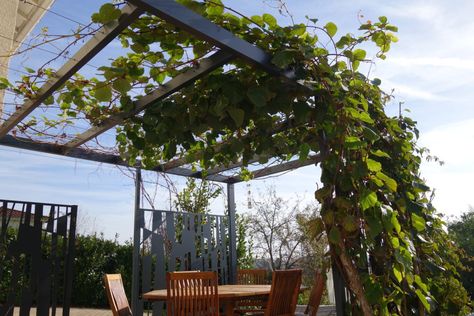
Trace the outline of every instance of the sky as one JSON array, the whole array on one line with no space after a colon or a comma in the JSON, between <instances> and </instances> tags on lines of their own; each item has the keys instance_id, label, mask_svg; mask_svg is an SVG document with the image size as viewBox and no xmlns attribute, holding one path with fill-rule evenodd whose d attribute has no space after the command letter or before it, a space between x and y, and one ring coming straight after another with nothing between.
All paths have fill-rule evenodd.
<instances>
[{"instance_id":1,"label":"sky","mask_svg":"<svg viewBox=\"0 0 474 316\"><path fill-rule=\"evenodd\" d=\"M436 192L434 204L440 212L450 217L458 216L474 204L474 195L470 185L474 177L474 107L471 103L474 98L474 43L471 39L474 32L474 21L470 15L474 10L474 1L419 0L405 1L352 1L292 0L287 3L295 21L304 22L306 15L320 19L321 25L331 21L338 25L340 35L357 30L360 21L377 20L377 16L386 15L390 22L399 27L399 42L393 45L386 61L379 60L371 69L370 76L381 78L383 90L394 91L395 99L387 107L388 114L397 115L400 101L412 118L417 121L420 132L419 144L428 148L445 163L441 166L434 162L423 162L422 175ZM117 234L120 241L129 240L132 235L134 184L127 171L110 166L61 157L19 150L0 146L0 198L15 200L25 200L79 205L81 232L103 232L107 238L113 238ZM319 176L319 168L308 166L280 176L236 185L237 211L247 212L248 190L254 194L264 191L266 186L274 186L278 194L287 199L297 196L305 201L311 201ZM67 0L57 0L51 10L85 24L98 6L98 0L73 1ZM247 15L260 14L267 12L275 13L282 24L289 20L270 7L274 2L253 0L226 1L225 3ZM66 32L77 27L75 23L68 21L48 12L32 34L37 34L42 27L48 26L50 30ZM39 65L45 56L29 54L28 58L16 58L10 66L17 68ZM98 64L121 52L117 43L113 44L91 63ZM156 207L163 208L170 207L167 190L158 189ZM212 203L213 212L223 213L225 196ZM145 172L146 181L156 181L156 175ZM185 179L173 178L178 188L183 186ZM85 67L86 72L93 73L94 69ZM153 185L147 184L150 191Z\"/></svg>"}]
</instances>

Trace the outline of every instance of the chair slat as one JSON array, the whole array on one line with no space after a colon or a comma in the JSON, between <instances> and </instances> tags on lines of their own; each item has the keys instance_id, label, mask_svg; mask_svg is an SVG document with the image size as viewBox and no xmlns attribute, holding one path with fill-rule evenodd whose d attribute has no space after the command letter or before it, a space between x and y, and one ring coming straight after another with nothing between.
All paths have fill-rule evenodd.
<instances>
[{"instance_id":1,"label":"chair slat","mask_svg":"<svg viewBox=\"0 0 474 316\"><path fill-rule=\"evenodd\" d=\"M241 269L237 271L237 284L241 285L245 285L249 284L253 285L268 284L267 279L267 270L263 269ZM255 297L238 301L237 303L237 307L234 312L240 314L253 313L257 313L259 312L263 314L267 304L268 297Z\"/></svg>"},{"instance_id":2,"label":"chair slat","mask_svg":"<svg viewBox=\"0 0 474 316\"><path fill-rule=\"evenodd\" d=\"M324 290L325 286L325 280L324 276L319 272L321 271L316 271L315 273L315 277L313 286L310 295L308 304L306 309L305 314L311 316L316 316L317 314Z\"/></svg>"},{"instance_id":3,"label":"chair slat","mask_svg":"<svg viewBox=\"0 0 474 316\"><path fill-rule=\"evenodd\" d=\"M219 305L217 288L218 282L218 277L216 272L191 272L189 273L182 272L178 273L167 273L167 316L186 316L190 315L203 316L219 316Z\"/></svg>"},{"instance_id":4,"label":"chair slat","mask_svg":"<svg viewBox=\"0 0 474 316\"><path fill-rule=\"evenodd\" d=\"M106 292L110 307L114 316L131 316L132 314L125 291L123 285L122 279L120 274L104 274L104 280Z\"/></svg>"},{"instance_id":5,"label":"chair slat","mask_svg":"<svg viewBox=\"0 0 474 316\"><path fill-rule=\"evenodd\" d=\"M272 277L272 283L271 290L267 307L264 316L290 315L294 315L301 283L302 274L302 270L281 270L279 271L274 271Z\"/></svg>"}]
</instances>

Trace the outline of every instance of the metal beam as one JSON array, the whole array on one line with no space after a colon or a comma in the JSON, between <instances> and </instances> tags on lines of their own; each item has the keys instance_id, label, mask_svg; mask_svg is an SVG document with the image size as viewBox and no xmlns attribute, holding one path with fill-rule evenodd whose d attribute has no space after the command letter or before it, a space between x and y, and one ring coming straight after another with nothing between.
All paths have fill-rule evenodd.
<instances>
[{"instance_id":1,"label":"metal beam","mask_svg":"<svg viewBox=\"0 0 474 316\"><path fill-rule=\"evenodd\" d=\"M130 111L116 114L111 116L105 120L99 125L91 128L78 136L76 138L65 144L66 147L71 148L77 147L94 138L113 127L121 123L126 119L131 117L139 113L149 106L160 100L161 100L176 92L186 85L192 82L229 62L235 56L230 53L225 51L220 51L203 60L194 68L188 70L180 74L149 94L134 102L134 108Z\"/></svg>"},{"instance_id":2,"label":"metal beam","mask_svg":"<svg viewBox=\"0 0 474 316\"><path fill-rule=\"evenodd\" d=\"M268 167L257 170L252 172L253 179L261 178L262 177L271 175L286 171L294 170L295 169L317 163L321 161L320 155L314 155L303 161L299 160L295 160ZM229 183L236 183L244 181L240 176L237 176L229 178Z\"/></svg>"},{"instance_id":3,"label":"metal beam","mask_svg":"<svg viewBox=\"0 0 474 316\"><path fill-rule=\"evenodd\" d=\"M140 268L140 256L141 240L140 236L141 232L141 223L145 221L141 215L144 214L140 211L141 205L141 191L142 177L140 168L136 168L135 177L135 194L134 217L134 229L133 240L132 273L131 304L133 315L138 315L141 308L139 302Z\"/></svg>"},{"instance_id":4,"label":"metal beam","mask_svg":"<svg viewBox=\"0 0 474 316\"><path fill-rule=\"evenodd\" d=\"M229 284L236 284L237 280L237 248L236 225L236 212L235 195L234 184L227 184L228 213L229 223L229 260L230 264L229 279Z\"/></svg>"},{"instance_id":5,"label":"metal beam","mask_svg":"<svg viewBox=\"0 0 474 316\"><path fill-rule=\"evenodd\" d=\"M223 49L233 53L253 64L258 66L275 75L282 75L289 79L293 79L294 75L292 71L284 72L271 63L271 56L258 47L240 38L223 28L213 23L207 19L173 0L127 0L132 3L172 24L181 28L187 31L198 38L205 40Z\"/></svg>"},{"instance_id":6,"label":"metal beam","mask_svg":"<svg viewBox=\"0 0 474 316\"><path fill-rule=\"evenodd\" d=\"M0 138L4 137L12 129L35 109L39 106L73 75L96 55L108 44L137 18L138 18L142 11L135 6L128 4L122 10L122 14L118 21L112 22L106 25L102 28L85 44L57 71L55 76L47 81L39 90L33 99L28 100L0 126Z\"/></svg>"},{"instance_id":7,"label":"metal beam","mask_svg":"<svg viewBox=\"0 0 474 316\"><path fill-rule=\"evenodd\" d=\"M82 148L74 148L70 149L65 153L66 146L48 143L38 143L26 138L14 137L10 135L7 135L0 139L0 145L39 152L86 160L126 167L140 167L139 161L135 166L131 166L118 155L105 153L94 152L94 151ZM184 168L179 167L171 169L165 170L160 166L151 170L176 175L189 177L202 178L194 175L194 171ZM227 183L229 177L217 174L208 177L205 179L212 181Z\"/></svg>"}]
</instances>

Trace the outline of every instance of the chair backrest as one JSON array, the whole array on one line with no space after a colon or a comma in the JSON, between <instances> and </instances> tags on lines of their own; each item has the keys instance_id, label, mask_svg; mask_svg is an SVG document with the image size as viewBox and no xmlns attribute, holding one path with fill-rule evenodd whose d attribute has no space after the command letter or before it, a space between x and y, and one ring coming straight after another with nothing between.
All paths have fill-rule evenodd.
<instances>
[{"instance_id":1,"label":"chair backrest","mask_svg":"<svg viewBox=\"0 0 474 316\"><path fill-rule=\"evenodd\" d=\"M301 283L302 274L302 270L298 270L278 270L273 272L271 290L267 307L265 311L265 316L290 315L294 315Z\"/></svg>"},{"instance_id":2,"label":"chair backrest","mask_svg":"<svg viewBox=\"0 0 474 316\"><path fill-rule=\"evenodd\" d=\"M181 272L177 273L169 272L167 275L167 316L182 316L186 315L203 316L219 316L219 304L217 288L218 284L218 277L217 272Z\"/></svg>"},{"instance_id":3,"label":"chair backrest","mask_svg":"<svg viewBox=\"0 0 474 316\"><path fill-rule=\"evenodd\" d=\"M305 314L312 316L316 316L318 311L322 296L324 291L325 285L325 277L321 274L320 270L315 272L315 277L313 286L310 295L308 304L306 309Z\"/></svg>"},{"instance_id":4,"label":"chair backrest","mask_svg":"<svg viewBox=\"0 0 474 316\"><path fill-rule=\"evenodd\" d=\"M132 314L125 292L121 276L120 274L104 274L104 280L106 292L110 307L114 316L131 316Z\"/></svg>"},{"instance_id":5,"label":"chair backrest","mask_svg":"<svg viewBox=\"0 0 474 316\"><path fill-rule=\"evenodd\" d=\"M237 284L241 285L250 284L267 284L267 271L264 269L241 269L237 271Z\"/></svg>"}]
</instances>

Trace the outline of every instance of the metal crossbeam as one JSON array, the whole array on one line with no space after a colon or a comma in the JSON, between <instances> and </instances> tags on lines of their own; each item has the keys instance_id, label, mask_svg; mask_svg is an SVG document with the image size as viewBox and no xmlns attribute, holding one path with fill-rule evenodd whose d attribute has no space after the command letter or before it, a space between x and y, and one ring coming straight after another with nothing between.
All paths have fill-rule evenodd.
<instances>
[{"instance_id":1,"label":"metal crossbeam","mask_svg":"<svg viewBox=\"0 0 474 316\"><path fill-rule=\"evenodd\" d=\"M121 123L126 119L131 117L139 113L149 106L159 101L176 92L185 86L214 70L229 62L234 57L231 53L224 51L220 51L202 60L197 66L186 71L180 74L149 94L134 102L134 106L133 110L116 114L111 116L105 120L99 125L91 128L78 136L64 145L68 148L73 148L81 145L117 125Z\"/></svg>"},{"instance_id":2,"label":"metal crossbeam","mask_svg":"<svg viewBox=\"0 0 474 316\"><path fill-rule=\"evenodd\" d=\"M317 154L312 156L305 160L295 160L284 163L277 165L263 168L252 172L253 179L255 179L275 174L286 171L294 170L295 169L317 163L321 161L321 156ZM237 183L243 181L240 176L236 176L228 179L228 183Z\"/></svg>"},{"instance_id":3,"label":"metal crossbeam","mask_svg":"<svg viewBox=\"0 0 474 316\"><path fill-rule=\"evenodd\" d=\"M86 43L57 71L55 76L47 81L39 90L34 99L28 100L0 126L0 138L4 137L12 129L50 96L63 84L83 66L95 56L108 44L137 18L138 18L142 11L136 6L128 4L122 10L122 14L118 21L106 25L98 32Z\"/></svg>"},{"instance_id":4,"label":"metal crossbeam","mask_svg":"<svg viewBox=\"0 0 474 316\"><path fill-rule=\"evenodd\" d=\"M60 145L48 143L38 143L26 138L14 137L10 135L7 135L0 139L0 145L39 152L64 156L74 158L110 164L119 166L130 167L129 164L118 155L106 153L101 153L82 148L73 148L66 151L66 147L64 145ZM196 174L195 172L189 169L178 167L171 169L164 170L161 165L151 170L170 174L188 177L192 177L201 179L201 176ZM229 177L218 174L210 175L205 179L207 180L226 183L228 181ZM136 165L131 167L137 167L140 165L138 161Z\"/></svg>"},{"instance_id":5,"label":"metal crossbeam","mask_svg":"<svg viewBox=\"0 0 474 316\"><path fill-rule=\"evenodd\" d=\"M263 50L252 44L236 36L230 32L173 0L127 0L132 3L172 24L177 26L187 31L198 38L205 40L223 49L231 52L251 63L258 66L275 75L282 75L289 79L293 79L294 75L292 71L284 72L271 63L271 56Z\"/></svg>"}]
</instances>

